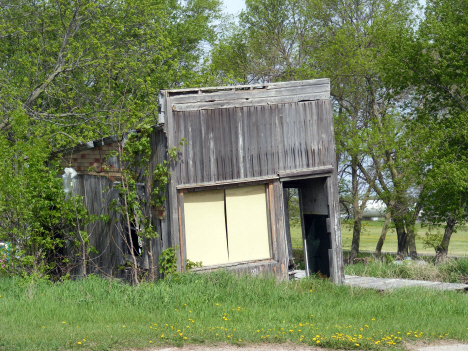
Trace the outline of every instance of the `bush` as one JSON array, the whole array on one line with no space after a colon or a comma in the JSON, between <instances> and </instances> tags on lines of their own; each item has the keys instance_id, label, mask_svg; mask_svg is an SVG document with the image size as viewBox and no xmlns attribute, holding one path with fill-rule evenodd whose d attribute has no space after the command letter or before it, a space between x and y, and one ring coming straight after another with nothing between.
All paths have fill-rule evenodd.
<instances>
[{"instance_id":1,"label":"bush","mask_svg":"<svg viewBox=\"0 0 468 351\"><path fill-rule=\"evenodd\" d=\"M19 109L11 115L12 130L7 134L0 134L0 188L0 241L8 242L9 252L5 260L6 255L2 253L2 274L37 275L44 278L50 274L60 275L65 272L57 267L62 264L66 265L67 260L64 248L66 240L73 248L78 241L75 235L75 227L79 221L90 220L81 201L68 201L65 196L58 164L52 164L49 160L51 149L46 138L30 134L31 120Z\"/></svg>"}]
</instances>

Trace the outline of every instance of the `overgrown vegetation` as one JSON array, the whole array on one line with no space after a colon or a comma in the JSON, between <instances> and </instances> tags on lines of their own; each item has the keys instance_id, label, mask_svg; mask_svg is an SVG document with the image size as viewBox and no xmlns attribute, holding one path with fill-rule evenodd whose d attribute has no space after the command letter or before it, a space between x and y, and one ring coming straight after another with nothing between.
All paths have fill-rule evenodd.
<instances>
[{"instance_id":1,"label":"overgrown vegetation","mask_svg":"<svg viewBox=\"0 0 468 351\"><path fill-rule=\"evenodd\" d=\"M156 345L180 346L186 343L217 343L224 342L240 345L255 342L290 342L342 349L392 349L407 341L446 339L468 340L468 296L462 293L417 289L403 289L384 293L345 286L336 286L325 280L312 278L291 282L279 282L274 279L241 277L222 272L210 274L183 274L174 279L133 286L92 276L83 280L51 284L46 281L27 283L23 280L0 278L0 324L8 327L0 328L0 350L51 350L90 349L95 350L141 348Z\"/></svg>"},{"instance_id":2,"label":"overgrown vegetation","mask_svg":"<svg viewBox=\"0 0 468 351\"><path fill-rule=\"evenodd\" d=\"M358 263L351 265L345 266L345 274L350 275L389 278L398 278L433 281L456 283L463 283L468 284L468 258L452 259L447 259L435 266L435 258L427 258L414 261L410 260L404 261L395 261L392 256L387 255L379 260L374 259L371 257L365 257L358 259Z\"/></svg>"}]
</instances>

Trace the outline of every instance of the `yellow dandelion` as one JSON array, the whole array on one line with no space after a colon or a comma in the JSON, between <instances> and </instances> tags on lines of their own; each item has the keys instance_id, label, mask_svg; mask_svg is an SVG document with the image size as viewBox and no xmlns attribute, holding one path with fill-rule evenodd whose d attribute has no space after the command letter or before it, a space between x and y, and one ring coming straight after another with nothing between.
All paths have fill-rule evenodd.
<instances>
[{"instance_id":1,"label":"yellow dandelion","mask_svg":"<svg viewBox=\"0 0 468 351\"><path fill-rule=\"evenodd\" d=\"M152 341L149 341L149 343L152 343Z\"/></svg>"},{"instance_id":2,"label":"yellow dandelion","mask_svg":"<svg viewBox=\"0 0 468 351\"><path fill-rule=\"evenodd\" d=\"M76 342L80 345L81 345L81 342Z\"/></svg>"}]
</instances>

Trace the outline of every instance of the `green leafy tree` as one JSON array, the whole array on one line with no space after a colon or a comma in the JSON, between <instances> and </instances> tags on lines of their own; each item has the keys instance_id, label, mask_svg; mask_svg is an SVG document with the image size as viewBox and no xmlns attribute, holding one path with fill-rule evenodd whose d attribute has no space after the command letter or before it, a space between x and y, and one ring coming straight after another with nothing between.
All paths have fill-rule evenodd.
<instances>
[{"instance_id":1,"label":"green leafy tree","mask_svg":"<svg viewBox=\"0 0 468 351\"><path fill-rule=\"evenodd\" d=\"M424 15L419 21L418 26L408 27L394 27L389 30L387 44L383 64L386 69L386 78L396 91L410 91L410 98L406 109L413 124L413 131L421 136L422 149L416 164L416 171L423 176L420 182L422 190L419 204L423 210L424 218L429 224L438 225L446 224L443 238L434 246L439 258L446 255L451 235L456 224L466 220L466 195L468 174L467 151L468 119L467 86L468 64L466 54L468 47L466 36L468 25L468 5L465 1L455 0L432 0L427 2Z\"/></svg>"},{"instance_id":2,"label":"green leafy tree","mask_svg":"<svg viewBox=\"0 0 468 351\"><path fill-rule=\"evenodd\" d=\"M346 0L304 1L297 0L267 1L246 1L246 10L241 14L239 27L217 45L214 50L212 62L220 67L220 74L238 81L257 81L262 82L327 77L331 78L331 94L335 109L335 128L338 154L341 161L340 173L348 186L353 217L352 259L358 256L363 211L369 198L375 193L379 196L384 196L388 206L392 201L392 214L398 221L399 254L407 256L412 236L406 226L411 229L410 203L412 182L399 180L407 173L403 168L408 162L405 154L397 152L407 140L403 137L392 140L388 138L379 138L382 134L395 135L393 128L399 117L397 106L401 99L400 95L395 97L382 79L382 70L379 58L384 39L386 26L407 26L411 24L410 20L414 2L410 0L372 0L350 1Z\"/></svg>"},{"instance_id":3,"label":"green leafy tree","mask_svg":"<svg viewBox=\"0 0 468 351\"><path fill-rule=\"evenodd\" d=\"M116 133L114 119L129 129L143 122L157 124L157 94L159 89L188 84L195 74L194 69L198 64L202 54L201 44L214 36L213 22L219 11L219 0L195 0L182 3L171 0L126 0L117 2L110 0L68 0L48 1L16 0L3 2L0 11L0 35L2 42L0 49L0 60L3 68L0 74L0 130L4 132L11 128L11 112L20 106L31 118L33 131L50 136L56 149L71 141L84 141Z\"/></svg>"}]
</instances>

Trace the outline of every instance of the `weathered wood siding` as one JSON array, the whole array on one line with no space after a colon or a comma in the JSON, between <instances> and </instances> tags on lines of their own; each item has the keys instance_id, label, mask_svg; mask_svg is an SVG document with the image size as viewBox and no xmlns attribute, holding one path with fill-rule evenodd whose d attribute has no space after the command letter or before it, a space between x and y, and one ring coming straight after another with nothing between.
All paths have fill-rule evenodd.
<instances>
[{"instance_id":1,"label":"weathered wood siding","mask_svg":"<svg viewBox=\"0 0 468 351\"><path fill-rule=\"evenodd\" d=\"M335 154L334 143L330 142L331 124L331 102L327 99L286 104L239 107L224 109L197 110L182 112L172 111L172 135L171 140L175 143L183 138L187 139L187 144L181 148L183 156L176 166L176 184L191 184L210 183L229 180L261 177L275 175L280 171L294 170L317 167L333 164Z\"/></svg>"},{"instance_id":2,"label":"weathered wood siding","mask_svg":"<svg viewBox=\"0 0 468 351\"><path fill-rule=\"evenodd\" d=\"M110 218L109 222L97 221L81 229L87 231L90 240L90 244L99 252L90 254L90 262L88 266L88 271L94 273L108 275L116 275L118 266L123 265L125 261L122 250L122 238L116 225L120 220L118 215L110 209L110 205L113 200L118 201L119 197L118 193L113 187L113 182L106 177L102 176L84 175L77 175L73 192L83 197L84 204L90 214L99 215L108 215Z\"/></svg>"}]
</instances>

